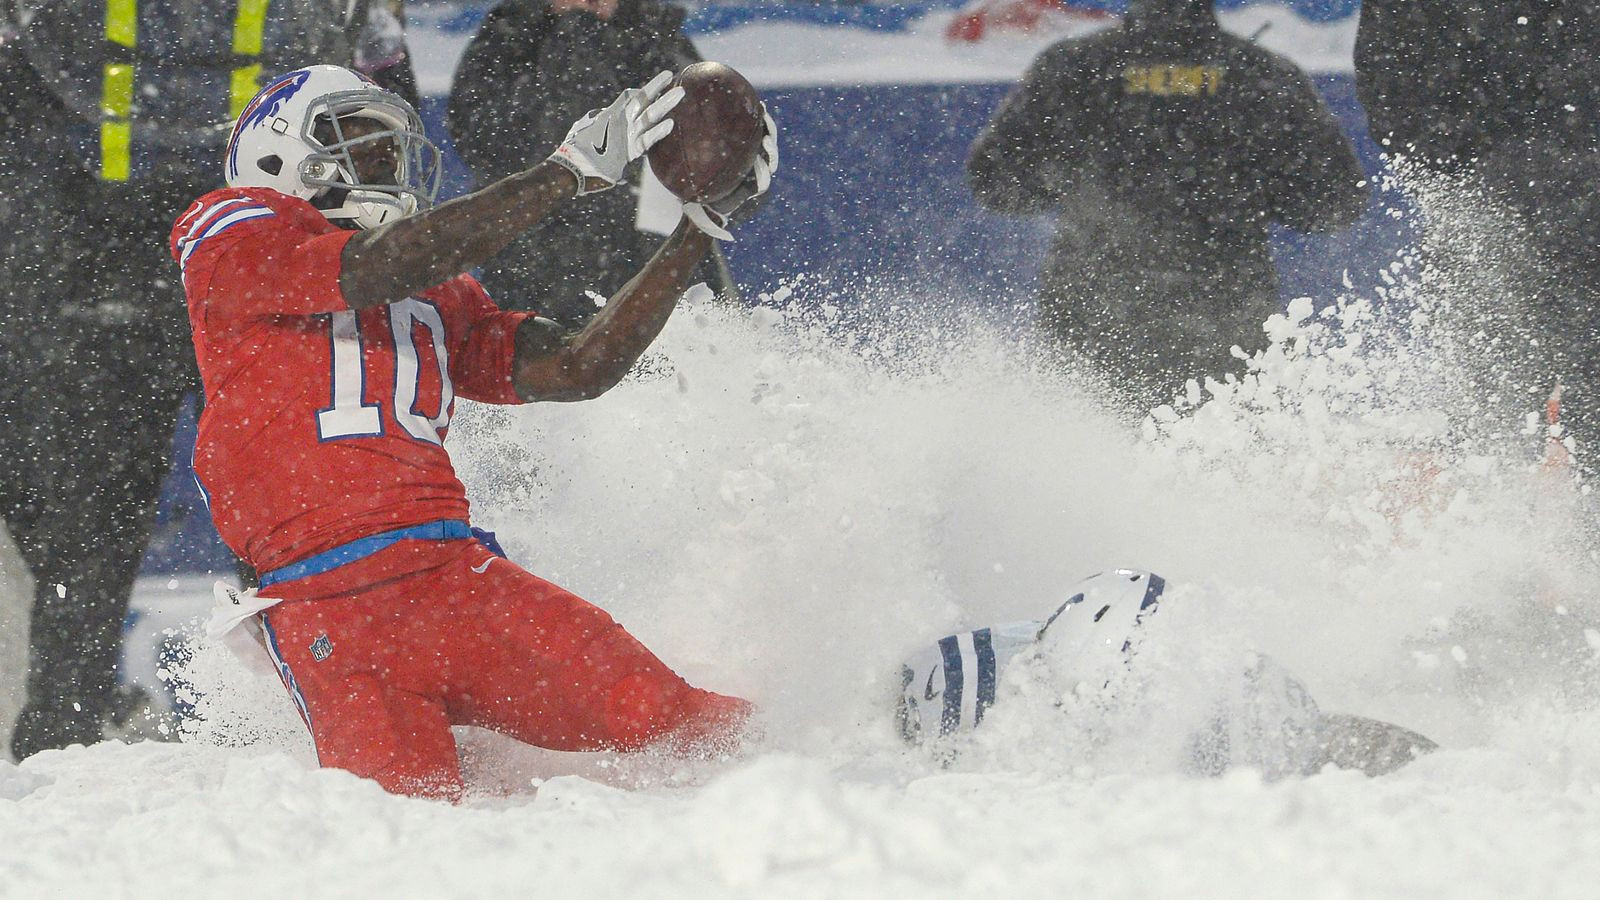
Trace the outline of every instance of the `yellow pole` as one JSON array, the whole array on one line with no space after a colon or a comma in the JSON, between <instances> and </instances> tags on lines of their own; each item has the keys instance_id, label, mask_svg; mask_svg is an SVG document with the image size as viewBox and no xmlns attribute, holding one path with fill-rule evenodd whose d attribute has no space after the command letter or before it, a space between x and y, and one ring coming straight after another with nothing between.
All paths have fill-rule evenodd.
<instances>
[{"instance_id":1,"label":"yellow pole","mask_svg":"<svg viewBox=\"0 0 1600 900\"><path fill-rule=\"evenodd\" d=\"M264 27L270 0L240 0L235 18L232 50L236 57L259 57L262 51ZM247 64L236 66L231 73L230 86L230 118L236 118L258 90L261 74L261 66L258 61Z\"/></svg>"},{"instance_id":2,"label":"yellow pole","mask_svg":"<svg viewBox=\"0 0 1600 900\"><path fill-rule=\"evenodd\" d=\"M103 69L101 109L101 178L110 181L125 181L129 177L131 153L131 124L134 83L134 68L130 62L107 62ZM107 0L104 34L111 43L132 50L137 43L137 0Z\"/></svg>"}]
</instances>

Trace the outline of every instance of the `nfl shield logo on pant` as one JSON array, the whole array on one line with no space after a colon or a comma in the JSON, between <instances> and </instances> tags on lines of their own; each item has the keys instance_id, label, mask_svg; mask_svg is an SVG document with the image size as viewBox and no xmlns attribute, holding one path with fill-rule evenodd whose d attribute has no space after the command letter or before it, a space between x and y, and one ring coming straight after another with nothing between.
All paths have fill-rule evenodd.
<instances>
[{"instance_id":1,"label":"nfl shield logo on pant","mask_svg":"<svg viewBox=\"0 0 1600 900\"><path fill-rule=\"evenodd\" d=\"M310 646L310 651L315 661L320 662L325 660L332 654L332 644L326 634L322 634L317 637Z\"/></svg>"}]
</instances>

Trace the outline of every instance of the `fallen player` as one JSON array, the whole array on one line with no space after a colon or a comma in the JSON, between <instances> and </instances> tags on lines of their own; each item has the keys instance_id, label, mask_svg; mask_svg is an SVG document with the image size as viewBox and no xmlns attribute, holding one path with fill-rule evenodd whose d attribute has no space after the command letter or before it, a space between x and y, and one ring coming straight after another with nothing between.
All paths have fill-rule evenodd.
<instances>
[{"instance_id":1,"label":"fallen player","mask_svg":"<svg viewBox=\"0 0 1600 900\"><path fill-rule=\"evenodd\" d=\"M1051 671L1072 684L1054 684L1057 689L1112 694L1111 681L1138 669L1144 622L1158 611L1167 585L1160 576L1141 571L1120 569L1094 575L1069 590L1067 599L1047 619L1006 624L948 636L916 654L903 665L896 719L900 734L907 742L954 752L958 737L977 728L1001 695L1012 667L1046 655L1059 664ZM1315 773L1328 764L1380 776L1398 768L1438 746L1419 734L1380 720L1322 712L1304 686L1272 658L1256 654L1218 694L1208 697L1210 706L1185 742L1185 769L1211 776L1236 766L1256 767L1269 777Z\"/></svg>"}]
</instances>

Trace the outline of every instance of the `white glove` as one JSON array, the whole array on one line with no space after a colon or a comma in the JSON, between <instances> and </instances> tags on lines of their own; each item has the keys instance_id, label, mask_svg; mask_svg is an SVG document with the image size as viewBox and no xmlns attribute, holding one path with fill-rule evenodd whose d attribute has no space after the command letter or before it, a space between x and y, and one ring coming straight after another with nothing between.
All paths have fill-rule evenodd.
<instances>
[{"instance_id":1,"label":"white glove","mask_svg":"<svg viewBox=\"0 0 1600 900\"><path fill-rule=\"evenodd\" d=\"M704 203L683 203L683 214L701 231L717 240L734 241L733 236L727 229L735 211L767 191L773 174L777 171L779 163L777 139L777 125L762 102L764 133L760 150L750 170L745 177L732 191L720 198Z\"/></svg>"},{"instance_id":2,"label":"white glove","mask_svg":"<svg viewBox=\"0 0 1600 900\"><path fill-rule=\"evenodd\" d=\"M641 88L625 90L608 108L591 111L574 124L561 144L549 158L572 172L578 181L578 195L608 190L621 181L627 166L670 132L674 124L668 115L685 94L682 86L666 90L673 77L671 71L663 71Z\"/></svg>"}]
</instances>

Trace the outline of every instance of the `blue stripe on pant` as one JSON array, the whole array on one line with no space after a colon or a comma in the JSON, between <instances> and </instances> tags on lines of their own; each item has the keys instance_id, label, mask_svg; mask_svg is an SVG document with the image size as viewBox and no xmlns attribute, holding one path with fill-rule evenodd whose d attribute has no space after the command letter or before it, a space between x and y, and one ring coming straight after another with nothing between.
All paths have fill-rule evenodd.
<instances>
[{"instance_id":1,"label":"blue stripe on pant","mask_svg":"<svg viewBox=\"0 0 1600 900\"><path fill-rule=\"evenodd\" d=\"M289 665L282 656L275 633L270 624L267 614L264 612L258 615L263 631L267 651L294 703L308 729L311 729L311 718L307 704Z\"/></svg>"},{"instance_id":2,"label":"blue stripe on pant","mask_svg":"<svg viewBox=\"0 0 1600 900\"><path fill-rule=\"evenodd\" d=\"M943 657L945 676L944 706L940 722L940 735L947 735L955 731L960 725L964 682L963 665L957 636L949 636L940 640L939 648Z\"/></svg>"},{"instance_id":3,"label":"blue stripe on pant","mask_svg":"<svg viewBox=\"0 0 1600 900\"><path fill-rule=\"evenodd\" d=\"M981 723L986 709L994 704L996 689L996 661L990 629L986 628L972 633L977 664L977 694L974 721L974 725Z\"/></svg>"}]
</instances>

